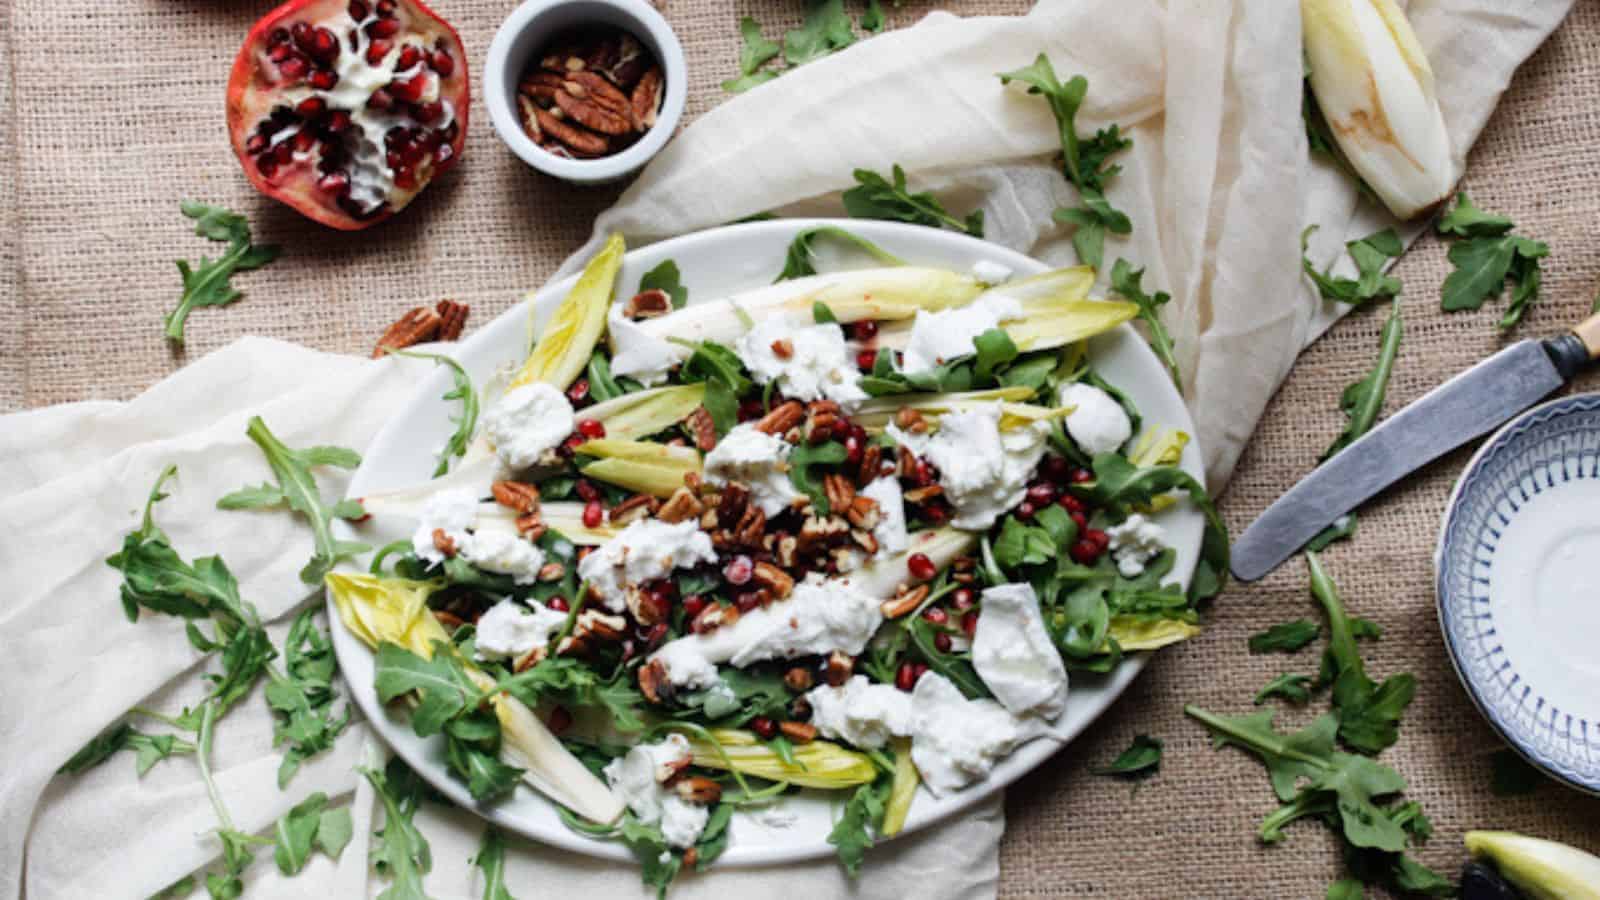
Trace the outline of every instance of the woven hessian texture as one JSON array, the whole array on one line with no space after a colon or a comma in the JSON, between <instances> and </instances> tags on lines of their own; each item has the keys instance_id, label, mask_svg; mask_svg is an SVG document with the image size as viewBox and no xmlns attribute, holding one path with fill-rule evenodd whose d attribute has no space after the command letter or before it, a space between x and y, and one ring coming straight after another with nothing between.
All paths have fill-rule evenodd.
<instances>
[{"instance_id":1,"label":"woven hessian texture","mask_svg":"<svg viewBox=\"0 0 1600 900\"><path fill-rule=\"evenodd\" d=\"M574 189L532 173L503 148L475 102L464 164L432 188L404 215L367 233L345 235L322 229L249 190L228 147L222 121L223 85L234 50L262 5L144 0L111 6L89 0L0 0L10 30L0 49L0 228L0 409L132 395L187 361L250 332L335 351L365 353L388 322L411 306L449 296L472 305L474 326L509 307L575 248L618 189ZM1261 685L1282 671L1314 672L1316 654L1249 656L1244 637L1277 621L1317 615L1296 562L1256 586L1231 588L1216 604L1205 636L1159 655L1125 698L1090 732L1010 792L1000 891L1003 896L1318 898L1337 873L1335 848L1316 824L1297 824L1284 845L1263 849L1254 842L1255 822L1274 806L1262 769L1235 751L1215 752L1180 709L1186 702L1238 714ZM1407 776L1438 830L1420 857L1443 870L1460 866L1460 832L1472 827L1508 827L1600 847L1596 801L1548 784L1531 797L1504 799L1489 795L1489 756L1500 744L1475 713L1446 660L1434 612L1430 557L1445 497L1467 450L1429 468L1364 511L1359 539L1328 551L1327 561L1352 612L1379 621L1386 636L1367 648L1373 675L1415 671L1421 685L1397 745L1383 757ZM1518 77L1473 155L1466 183L1481 206L1510 214L1525 233L1551 242L1543 299L1516 334L1554 331L1584 315L1600 279L1600 229L1592 212L1600 168L1600 4L1582 4ZM1354 314L1306 353L1271 407L1223 505L1235 531L1310 467L1341 425L1336 394L1365 371L1375 354L1382 309ZM1439 313L1436 293L1447 271L1443 245L1427 237L1401 262L1407 332L1388 398L1391 410L1501 345L1496 309L1453 315ZM161 338L161 315L179 296L174 259L216 252L177 212L179 198L202 199L247 212L260 240L284 245L282 261L237 280L248 296L231 308L198 310L190 320L188 348L175 352ZM735 70L738 16L754 14L773 32L798 20L798 5L724 0L668 0L666 13L685 44L692 78L686 120L723 99L717 84ZM1133 795L1124 783L1086 775L1086 765L1106 761L1141 731L1167 741L1162 773ZM439 2L461 31L475 69L508 2ZM963 14L1023 12L1025 1L944 4ZM915 21L927 7L910 3L889 13L894 26Z\"/></svg>"}]
</instances>

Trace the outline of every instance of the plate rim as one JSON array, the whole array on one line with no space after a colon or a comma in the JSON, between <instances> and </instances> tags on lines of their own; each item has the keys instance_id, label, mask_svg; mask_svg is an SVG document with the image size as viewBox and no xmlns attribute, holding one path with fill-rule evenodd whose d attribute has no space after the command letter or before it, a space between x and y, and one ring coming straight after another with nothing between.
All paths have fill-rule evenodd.
<instances>
[{"instance_id":1,"label":"plate rim","mask_svg":"<svg viewBox=\"0 0 1600 900\"><path fill-rule=\"evenodd\" d=\"M1458 476L1445 504L1434 554L1436 617L1452 668L1479 715L1512 751L1554 781L1585 794L1600 796L1600 773L1589 781L1540 752L1524 734L1505 722L1484 699L1479 685L1468 673L1462 659L1463 648L1458 646L1447 621L1447 608L1453 595L1447 585L1445 557L1452 526L1461 510L1468 483L1478 474L1489 457L1516 443L1536 419L1551 420L1575 411L1572 407L1584 407L1584 411L1600 411L1600 392L1585 392L1566 395L1542 402L1518 414L1495 431L1473 454Z\"/></svg>"},{"instance_id":2,"label":"plate rim","mask_svg":"<svg viewBox=\"0 0 1600 900\"><path fill-rule=\"evenodd\" d=\"M426 752L423 739L411 740L409 721L392 717L369 685L359 687L347 676L350 692L378 739L433 786L466 812L543 844L601 859L632 862L634 855L618 842L587 837L569 829L548 830L507 813L503 806L480 804ZM840 226L880 241L904 235L934 255L965 246L970 253L1010 267L1020 278L1058 268L1013 249L969 235L904 223L856 219L805 217L728 224L629 248L623 262L637 253L671 254L677 246L736 239L740 235L774 231L789 236L810 227ZM1090 712L1078 728L1065 735L1052 730L1050 736L1025 743L999 762L984 780L939 798L937 808L913 808L898 838L954 818L1036 770L1095 723L1118 701L1149 661L1150 652L1128 654L1114 671L1098 675L1084 673L1074 676L1104 686L1104 692L1080 702L1090 704ZM1181 429L1191 437L1179 466L1205 484L1200 445L1186 400L1171 381L1154 352L1129 323L1096 338L1130 343L1141 367L1162 374L1155 382L1179 410L1178 421L1161 421L1163 426ZM821 834L804 840L743 847L735 840L717 861L720 867L745 867L800 862L830 857L836 852ZM491 334L503 319L526 318L529 305L548 292L567 289L580 275L576 272L543 282L470 335L447 354L457 359L475 352L475 344L494 344ZM369 448L390 442L392 430L403 427L403 411L421 395L438 392L450 375L441 368L421 378L401 408L372 436ZM325 601L332 628L332 638L341 669L348 671L350 654L361 654L369 669L373 654L344 627L330 596ZM1179 574L1181 584L1188 585L1198 564L1200 536L1195 537L1191 565ZM347 522L335 521L340 538L353 539L357 534ZM351 486L360 484L367 458L352 476ZM391 737L390 728L401 734L401 740Z\"/></svg>"}]
</instances>

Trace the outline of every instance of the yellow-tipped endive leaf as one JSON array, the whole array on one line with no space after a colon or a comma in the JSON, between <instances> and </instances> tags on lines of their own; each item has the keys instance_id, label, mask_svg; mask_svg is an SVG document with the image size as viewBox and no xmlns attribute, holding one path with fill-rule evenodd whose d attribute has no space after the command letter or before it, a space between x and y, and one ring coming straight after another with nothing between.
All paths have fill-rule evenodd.
<instances>
[{"instance_id":1,"label":"yellow-tipped endive leaf","mask_svg":"<svg viewBox=\"0 0 1600 900\"><path fill-rule=\"evenodd\" d=\"M1036 391L1024 386L1013 386L979 391L942 393L938 394L920 393L893 395L873 399L862 403L851 417L852 422L867 427L882 427L888 425L900 408L911 408L930 416L998 400L1015 403L1030 399Z\"/></svg>"},{"instance_id":2,"label":"yellow-tipped endive leaf","mask_svg":"<svg viewBox=\"0 0 1600 900\"><path fill-rule=\"evenodd\" d=\"M659 433L685 419L703 402L706 388L702 383L648 389L628 394L594 405L583 410L580 417L598 420L605 426L608 439L635 440Z\"/></svg>"},{"instance_id":3,"label":"yellow-tipped endive leaf","mask_svg":"<svg viewBox=\"0 0 1600 900\"><path fill-rule=\"evenodd\" d=\"M1006 402L1000 401L999 430L1008 431L1038 422L1061 418L1071 414L1075 406L1048 407L1032 404ZM994 400L983 400L951 399L940 405L931 404L919 410L930 427L936 430L941 417L948 413L967 410L992 404ZM891 414L875 413L867 416L852 416L852 421L871 431L881 431L894 419ZM943 395L954 399L963 396L959 394Z\"/></svg>"},{"instance_id":4,"label":"yellow-tipped endive leaf","mask_svg":"<svg viewBox=\"0 0 1600 900\"><path fill-rule=\"evenodd\" d=\"M1116 615L1111 618L1108 633L1109 637L1115 639L1124 651L1153 650L1186 640L1200 634L1202 630L1199 626L1179 620L1150 618L1130 615Z\"/></svg>"},{"instance_id":5,"label":"yellow-tipped endive leaf","mask_svg":"<svg viewBox=\"0 0 1600 900\"><path fill-rule=\"evenodd\" d=\"M535 382L546 383L564 390L582 371L589 361L604 330L607 310L610 304L615 282L626 249L622 235L613 234L586 266L571 290L546 324L527 360L508 385L508 390Z\"/></svg>"},{"instance_id":6,"label":"yellow-tipped endive leaf","mask_svg":"<svg viewBox=\"0 0 1600 900\"><path fill-rule=\"evenodd\" d=\"M591 529L584 525L582 517L585 504L580 502L544 502L539 506L538 514L540 522L578 546L593 546L605 543L623 529L605 523ZM479 504L474 532L498 531L511 535L520 534L515 523L520 513L494 502Z\"/></svg>"},{"instance_id":7,"label":"yellow-tipped endive leaf","mask_svg":"<svg viewBox=\"0 0 1600 900\"><path fill-rule=\"evenodd\" d=\"M1174 429L1157 429L1143 431L1128 456L1129 460L1139 467L1174 466L1179 465L1184 450L1190 439L1187 433ZM1139 510L1147 512L1158 512L1175 504L1178 499L1173 493L1153 497L1149 503L1140 505Z\"/></svg>"},{"instance_id":8,"label":"yellow-tipped endive leaf","mask_svg":"<svg viewBox=\"0 0 1600 900\"><path fill-rule=\"evenodd\" d=\"M751 732L731 729L713 729L709 732L721 746L721 753L714 744L687 733L695 766L725 770L731 769L747 775L819 789L846 789L873 781L877 776L877 770L869 757L828 741L818 740L793 746L794 764L789 763Z\"/></svg>"},{"instance_id":9,"label":"yellow-tipped endive leaf","mask_svg":"<svg viewBox=\"0 0 1600 900\"><path fill-rule=\"evenodd\" d=\"M1019 351L1026 352L1061 347L1102 334L1136 317L1138 313L1137 304L1121 301L1082 299L1062 302L1036 312L1024 305L1025 317L1001 324Z\"/></svg>"},{"instance_id":10,"label":"yellow-tipped endive leaf","mask_svg":"<svg viewBox=\"0 0 1600 900\"><path fill-rule=\"evenodd\" d=\"M669 497L685 483L685 476L690 473L700 474L702 467L700 454L692 448L666 445L650 442L618 440L606 438L584 442L577 449L578 453L597 458L595 462L582 465L581 470L585 476L634 491L662 498Z\"/></svg>"},{"instance_id":11,"label":"yellow-tipped endive leaf","mask_svg":"<svg viewBox=\"0 0 1600 900\"><path fill-rule=\"evenodd\" d=\"M894 738L891 744L896 759L890 794L886 804L880 832L884 837L892 837L903 829L908 813L920 781L920 776L911 757L911 741L907 738Z\"/></svg>"},{"instance_id":12,"label":"yellow-tipped endive leaf","mask_svg":"<svg viewBox=\"0 0 1600 900\"><path fill-rule=\"evenodd\" d=\"M523 781L592 822L611 823L621 816L625 804L562 745L537 716L516 698L497 693L491 701L502 729L501 760L523 770ZM425 604L429 594L443 583L380 577L367 574L329 573L324 581L345 626L373 650L383 643L393 643L425 658L431 658L437 642L450 647L450 636ZM479 690L492 688L495 682L465 659L463 668Z\"/></svg>"},{"instance_id":13,"label":"yellow-tipped endive leaf","mask_svg":"<svg viewBox=\"0 0 1600 900\"><path fill-rule=\"evenodd\" d=\"M1343 156L1391 212L1405 220L1428 212L1449 196L1457 176L1450 138L1438 100L1431 67L1404 12L1391 0L1301 0L1304 45L1313 95Z\"/></svg>"},{"instance_id":14,"label":"yellow-tipped endive leaf","mask_svg":"<svg viewBox=\"0 0 1600 900\"><path fill-rule=\"evenodd\" d=\"M1600 858L1572 846L1505 831L1469 831L1464 836L1465 847L1474 858L1492 860L1501 875L1531 900L1600 900Z\"/></svg>"}]
</instances>

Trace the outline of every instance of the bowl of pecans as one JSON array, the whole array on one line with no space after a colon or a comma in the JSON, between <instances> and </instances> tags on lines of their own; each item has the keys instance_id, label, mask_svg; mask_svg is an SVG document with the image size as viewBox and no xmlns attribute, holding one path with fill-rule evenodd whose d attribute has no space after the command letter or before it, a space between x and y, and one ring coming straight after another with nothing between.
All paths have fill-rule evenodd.
<instances>
[{"instance_id":1,"label":"bowl of pecans","mask_svg":"<svg viewBox=\"0 0 1600 900\"><path fill-rule=\"evenodd\" d=\"M496 131L515 154L539 171L575 183L602 183L622 178L638 170L669 140L682 113L686 94L686 65L682 47L664 18L644 0L527 0L506 18L490 45L483 80L484 98Z\"/></svg>"}]
</instances>

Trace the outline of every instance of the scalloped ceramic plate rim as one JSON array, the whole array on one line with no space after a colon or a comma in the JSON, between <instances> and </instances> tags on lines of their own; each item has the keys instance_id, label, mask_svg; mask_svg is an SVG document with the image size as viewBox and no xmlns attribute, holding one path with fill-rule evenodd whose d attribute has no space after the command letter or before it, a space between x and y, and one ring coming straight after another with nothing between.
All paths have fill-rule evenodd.
<instances>
[{"instance_id":1,"label":"scalloped ceramic plate rim","mask_svg":"<svg viewBox=\"0 0 1600 900\"><path fill-rule=\"evenodd\" d=\"M919 226L863 220L782 219L725 226L669 239L629 251L618 279L618 296L644 272L667 259L676 259L693 301L769 283L783 264L785 248L799 230L824 225L846 227L911 262L965 271L980 259L1010 267L1019 278L1052 268L1017 252L965 235ZM386 710L373 689L373 654L352 635L337 623L331 629L334 647L352 694L374 731L407 763L455 804L502 827L548 845L606 859L633 860L621 842L584 837L561 824L552 803L522 783L511 796L487 805L476 803L445 767L439 741L416 738L405 715ZM1133 654L1106 676L1075 675L1065 714L1053 727L1060 740L1042 739L1029 742L998 763L986 779L938 799L920 787L902 836L959 814L1039 766L1096 720L1141 672L1147 654ZM351 497L416 480L431 472L433 455L453 426L447 421L458 405L440 398L450 385L448 372L441 367L421 381L413 397L374 439L348 490ZM826 836L837 802L849 793L805 791L783 803L800 820L786 828L769 827L742 812L734 817L731 842L717 866L750 866L792 862L834 855ZM1090 356L1113 383L1131 395L1149 423L1195 433L1188 411L1162 365L1137 332L1125 325L1090 341ZM454 347L453 355L471 374L480 391L489 373L521 358L531 330L524 302L519 302ZM1174 569L1186 586L1198 559L1204 518L1185 502L1161 514L1178 559ZM532 299L545 316L576 279L574 274L543 286ZM1182 456L1182 468L1204 482L1198 443L1192 439ZM363 539L366 535L342 521L335 521L341 539ZM339 621L330 599L329 620Z\"/></svg>"}]
</instances>

